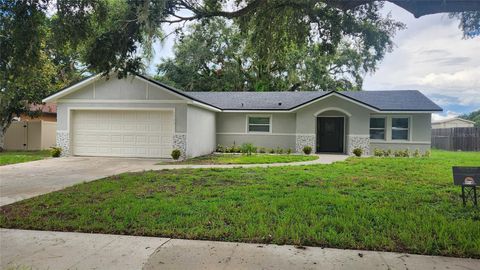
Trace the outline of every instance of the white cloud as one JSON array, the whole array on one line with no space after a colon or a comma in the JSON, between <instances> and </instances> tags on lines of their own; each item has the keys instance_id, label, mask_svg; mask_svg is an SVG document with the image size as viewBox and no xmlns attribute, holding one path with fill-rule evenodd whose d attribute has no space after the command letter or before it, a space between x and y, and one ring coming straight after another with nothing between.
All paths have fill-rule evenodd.
<instances>
[{"instance_id":1,"label":"white cloud","mask_svg":"<svg viewBox=\"0 0 480 270\"><path fill-rule=\"evenodd\" d=\"M457 112L447 111L446 114L440 114L436 113L432 114L432 121L438 121L453 118L460 116L461 114Z\"/></svg>"},{"instance_id":2,"label":"white cloud","mask_svg":"<svg viewBox=\"0 0 480 270\"><path fill-rule=\"evenodd\" d=\"M407 24L407 29L399 32L394 39L396 47L392 53L386 55L377 72L366 77L364 84L364 89L418 89L442 106L455 106L459 105L473 107L480 107L480 36L473 39L463 39L461 31L458 27L458 20L448 18L447 14L438 14L426 16L416 19L407 12L392 4L385 4L385 12L391 11L394 18Z\"/></svg>"}]
</instances>

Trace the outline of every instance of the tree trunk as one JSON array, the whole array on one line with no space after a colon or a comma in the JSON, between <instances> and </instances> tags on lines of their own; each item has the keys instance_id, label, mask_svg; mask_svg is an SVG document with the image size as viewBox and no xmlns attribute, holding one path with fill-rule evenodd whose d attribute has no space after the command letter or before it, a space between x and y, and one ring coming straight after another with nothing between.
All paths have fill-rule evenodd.
<instances>
[{"instance_id":1,"label":"tree trunk","mask_svg":"<svg viewBox=\"0 0 480 270\"><path fill-rule=\"evenodd\" d=\"M5 121L0 123L0 152L2 152L6 149L4 149L5 137L6 132L11 123L11 119L10 121Z\"/></svg>"}]
</instances>

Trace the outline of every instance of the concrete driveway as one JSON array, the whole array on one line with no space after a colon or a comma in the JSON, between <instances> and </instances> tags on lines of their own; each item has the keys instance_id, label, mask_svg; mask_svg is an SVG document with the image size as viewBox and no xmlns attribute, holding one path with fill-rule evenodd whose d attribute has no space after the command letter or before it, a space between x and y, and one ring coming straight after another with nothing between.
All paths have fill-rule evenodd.
<instances>
[{"instance_id":1,"label":"concrete driveway","mask_svg":"<svg viewBox=\"0 0 480 270\"><path fill-rule=\"evenodd\" d=\"M145 170L160 169L160 166L154 164L161 160L155 159L143 159L98 157L67 157L63 158L50 159L9 165L0 167L0 206L54 191L82 182L87 182L112 175L130 171L140 171Z\"/></svg>"}]
</instances>

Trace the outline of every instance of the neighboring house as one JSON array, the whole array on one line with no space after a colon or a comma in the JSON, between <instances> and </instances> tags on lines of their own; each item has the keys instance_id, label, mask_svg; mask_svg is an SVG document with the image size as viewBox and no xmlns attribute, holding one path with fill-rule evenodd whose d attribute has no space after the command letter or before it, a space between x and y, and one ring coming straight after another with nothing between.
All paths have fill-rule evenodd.
<instances>
[{"instance_id":1,"label":"neighboring house","mask_svg":"<svg viewBox=\"0 0 480 270\"><path fill-rule=\"evenodd\" d=\"M447 119L438 121L433 121L432 124L432 129L449 128L468 127L474 127L475 122L460 118L449 118L451 119Z\"/></svg>"},{"instance_id":2,"label":"neighboring house","mask_svg":"<svg viewBox=\"0 0 480 270\"><path fill-rule=\"evenodd\" d=\"M431 123L431 113L443 110L418 91L303 92L184 92L140 75L121 80L112 75L109 80L96 74L45 99L44 102L56 102L58 119L57 144L65 150L63 154L93 156L156 157L169 158L173 149L180 149L185 156L190 157L208 154L215 150L216 145L238 145L248 142L262 147L292 149L300 153L304 146L310 146L317 152L352 153L353 148L362 148L366 154L376 148L387 149L419 149L423 151L430 149Z\"/></svg>"},{"instance_id":3,"label":"neighboring house","mask_svg":"<svg viewBox=\"0 0 480 270\"><path fill-rule=\"evenodd\" d=\"M18 117L15 118L16 121L25 121L40 120L52 122L56 122L57 120L56 104L54 103L48 103L46 104L32 104L29 106L29 110L31 111L34 116L33 117L26 114L23 114Z\"/></svg>"}]
</instances>

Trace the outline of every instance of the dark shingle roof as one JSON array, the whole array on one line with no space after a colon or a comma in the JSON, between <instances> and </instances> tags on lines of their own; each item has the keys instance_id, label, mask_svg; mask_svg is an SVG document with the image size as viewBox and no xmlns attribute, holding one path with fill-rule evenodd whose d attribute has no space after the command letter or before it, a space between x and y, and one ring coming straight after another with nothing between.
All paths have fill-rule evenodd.
<instances>
[{"instance_id":1,"label":"dark shingle roof","mask_svg":"<svg viewBox=\"0 0 480 270\"><path fill-rule=\"evenodd\" d=\"M312 92L182 92L197 100L219 108L223 110L290 110L312 101L326 95L329 95L334 92L316 91ZM393 90L391 91L351 91L335 92L346 97L381 111L441 111L442 109L421 93L415 90Z\"/></svg>"}]
</instances>

